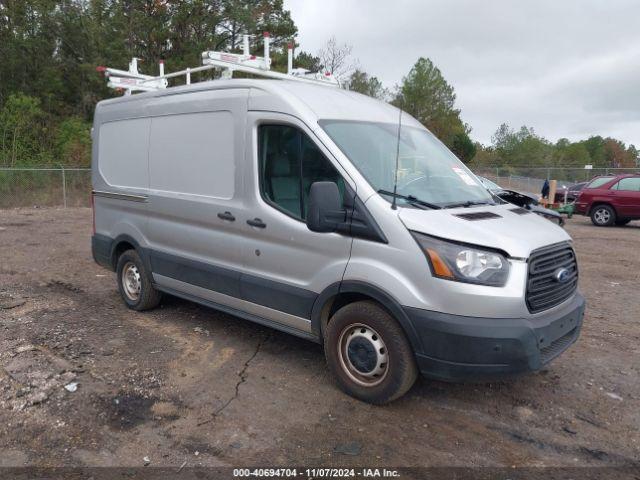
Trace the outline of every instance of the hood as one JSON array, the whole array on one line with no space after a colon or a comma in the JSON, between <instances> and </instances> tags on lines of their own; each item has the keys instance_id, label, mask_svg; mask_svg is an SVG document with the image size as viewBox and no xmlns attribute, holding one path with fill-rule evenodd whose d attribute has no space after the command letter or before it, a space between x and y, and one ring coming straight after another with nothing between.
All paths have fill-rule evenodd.
<instances>
[{"instance_id":1,"label":"hood","mask_svg":"<svg viewBox=\"0 0 640 480\"><path fill-rule=\"evenodd\" d=\"M531 212L517 214L511 210L519 208L510 204L505 205L435 210L424 210L402 207L399 216L401 220L408 229L429 235L470 244L503 250L512 257L527 258L533 250L555 243L572 240L565 230L546 219ZM472 214L478 217L492 217L475 219L463 218L457 216Z\"/></svg>"},{"instance_id":2,"label":"hood","mask_svg":"<svg viewBox=\"0 0 640 480\"><path fill-rule=\"evenodd\" d=\"M511 190L501 190L494 193L506 202L523 207L530 205L538 205L538 200L534 197L527 194L518 192Z\"/></svg>"},{"instance_id":3,"label":"hood","mask_svg":"<svg viewBox=\"0 0 640 480\"><path fill-rule=\"evenodd\" d=\"M542 207L538 205L531 205L526 208L532 211L532 212L542 216L547 219L551 221L557 222L558 226L563 226L565 223L564 219L561 214L556 211Z\"/></svg>"}]
</instances>

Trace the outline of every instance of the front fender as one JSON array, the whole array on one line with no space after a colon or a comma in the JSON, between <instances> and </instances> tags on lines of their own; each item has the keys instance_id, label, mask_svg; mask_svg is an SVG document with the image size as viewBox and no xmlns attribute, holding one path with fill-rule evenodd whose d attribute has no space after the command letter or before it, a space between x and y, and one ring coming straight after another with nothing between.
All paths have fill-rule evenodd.
<instances>
[{"instance_id":1,"label":"front fender","mask_svg":"<svg viewBox=\"0 0 640 480\"><path fill-rule=\"evenodd\" d=\"M324 308L336 295L352 293L359 294L371 298L387 309L403 329L415 353L422 353L422 345L418 334L402 306L395 298L383 290L376 286L359 281L343 281L331 285L321 292L313 306L311 320L311 325L313 333L321 339L323 335L322 328L322 313Z\"/></svg>"}]
</instances>

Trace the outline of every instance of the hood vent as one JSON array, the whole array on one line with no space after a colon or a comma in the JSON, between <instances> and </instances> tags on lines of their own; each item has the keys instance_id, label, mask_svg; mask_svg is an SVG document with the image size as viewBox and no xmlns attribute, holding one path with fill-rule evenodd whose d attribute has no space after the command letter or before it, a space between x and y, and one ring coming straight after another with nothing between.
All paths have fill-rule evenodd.
<instances>
[{"instance_id":1,"label":"hood vent","mask_svg":"<svg viewBox=\"0 0 640 480\"><path fill-rule=\"evenodd\" d=\"M471 213L467 213L456 214L454 215L458 217L466 220L473 221L481 220L498 218L502 218L501 216L496 214L492 212L475 212Z\"/></svg>"},{"instance_id":2,"label":"hood vent","mask_svg":"<svg viewBox=\"0 0 640 480\"><path fill-rule=\"evenodd\" d=\"M519 208L515 208L508 210L516 214L520 215L524 215L530 213L531 213L531 211L521 207L517 207Z\"/></svg>"}]
</instances>

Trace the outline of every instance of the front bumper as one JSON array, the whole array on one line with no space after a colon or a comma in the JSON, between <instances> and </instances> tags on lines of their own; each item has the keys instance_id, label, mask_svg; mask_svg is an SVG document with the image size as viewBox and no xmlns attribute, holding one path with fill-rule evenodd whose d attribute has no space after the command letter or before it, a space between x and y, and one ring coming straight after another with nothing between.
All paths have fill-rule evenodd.
<instances>
[{"instance_id":1,"label":"front bumper","mask_svg":"<svg viewBox=\"0 0 640 480\"><path fill-rule=\"evenodd\" d=\"M432 378L449 381L478 380L537 370L566 350L579 336L585 309L585 299L577 292L572 300L562 307L549 313L529 318L502 319L459 316L406 307L405 311L419 337L421 351L416 351L418 366L423 375Z\"/></svg>"},{"instance_id":2,"label":"front bumper","mask_svg":"<svg viewBox=\"0 0 640 480\"><path fill-rule=\"evenodd\" d=\"M575 207L575 213L578 214L582 215L586 215L589 209L589 204L584 202L579 202L577 201L574 203Z\"/></svg>"}]
</instances>

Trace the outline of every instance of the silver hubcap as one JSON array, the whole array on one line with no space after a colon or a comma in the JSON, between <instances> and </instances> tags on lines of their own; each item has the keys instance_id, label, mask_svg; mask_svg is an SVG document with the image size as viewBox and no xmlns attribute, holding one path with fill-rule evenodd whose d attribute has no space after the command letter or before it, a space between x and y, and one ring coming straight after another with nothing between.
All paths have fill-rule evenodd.
<instances>
[{"instance_id":1,"label":"silver hubcap","mask_svg":"<svg viewBox=\"0 0 640 480\"><path fill-rule=\"evenodd\" d=\"M141 287L141 277L137 266L131 262L127 262L122 271L122 283L125 294L131 301L137 301L140 295Z\"/></svg>"},{"instance_id":2,"label":"silver hubcap","mask_svg":"<svg viewBox=\"0 0 640 480\"><path fill-rule=\"evenodd\" d=\"M595 212L594 217L597 223L601 224L605 224L609 222L611 215L609 211L605 209L600 209Z\"/></svg>"},{"instance_id":3,"label":"silver hubcap","mask_svg":"<svg viewBox=\"0 0 640 480\"><path fill-rule=\"evenodd\" d=\"M384 379L388 371L389 362L387 348L379 334L371 328L362 324L354 324L345 328L341 334L338 344L338 356L342 368L353 381L360 385L370 387L380 384Z\"/></svg>"}]
</instances>

